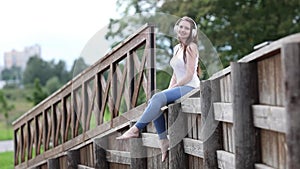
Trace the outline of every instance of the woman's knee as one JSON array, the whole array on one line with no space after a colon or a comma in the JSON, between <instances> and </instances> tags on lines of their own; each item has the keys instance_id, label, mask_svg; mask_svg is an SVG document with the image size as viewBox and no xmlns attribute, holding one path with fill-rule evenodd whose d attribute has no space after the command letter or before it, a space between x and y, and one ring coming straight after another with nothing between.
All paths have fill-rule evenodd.
<instances>
[{"instance_id":1,"label":"woman's knee","mask_svg":"<svg viewBox=\"0 0 300 169\"><path fill-rule=\"evenodd\" d=\"M151 99L151 101L159 102L162 103L166 102L166 97L164 93L160 92L155 94L154 94Z\"/></svg>"}]
</instances>

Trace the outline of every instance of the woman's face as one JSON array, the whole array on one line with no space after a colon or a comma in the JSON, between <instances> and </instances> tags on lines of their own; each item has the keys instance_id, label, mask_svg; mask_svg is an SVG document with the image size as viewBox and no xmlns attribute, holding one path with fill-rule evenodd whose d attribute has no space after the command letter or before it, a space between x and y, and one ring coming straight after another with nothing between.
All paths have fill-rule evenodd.
<instances>
[{"instance_id":1,"label":"woman's face","mask_svg":"<svg viewBox=\"0 0 300 169\"><path fill-rule=\"evenodd\" d=\"M184 20L180 21L178 25L179 29L178 30L177 35L180 40L186 41L190 35L191 31L191 24L187 21Z\"/></svg>"}]
</instances>

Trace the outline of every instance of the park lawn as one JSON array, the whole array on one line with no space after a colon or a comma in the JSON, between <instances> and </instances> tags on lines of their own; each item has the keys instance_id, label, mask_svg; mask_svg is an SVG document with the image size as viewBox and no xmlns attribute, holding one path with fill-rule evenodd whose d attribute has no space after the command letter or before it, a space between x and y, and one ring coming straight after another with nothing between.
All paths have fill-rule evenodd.
<instances>
[{"instance_id":1,"label":"park lawn","mask_svg":"<svg viewBox=\"0 0 300 169\"><path fill-rule=\"evenodd\" d=\"M12 122L14 121L33 107L33 104L26 99L27 96L29 96L31 91L27 89L4 89L1 91L3 91L7 99L9 105L13 105L14 109L9 112L9 115L8 120L5 119L3 114L0 113L0 140L12 140L13 138L13 129Z\"/></svg>"},{"instance_id":2,"label":"park lawn","mask_svg":"<svg viewBox=\"0 0 300 169\"><path fill-rule=\"evenodd\" d=\"M3 140L12 140L13 138L13 130L11 126L6 126L6 125L4 121L0 121L0 141Z\"/></svg>"},{"instance_id":3,"label":"park lawn","mask_svg":"<svg viewBox=\"0 0 300 169\"><path fill-rule=\"evenodd\" d=\"M14 153L13 151L9 151L7 152L1 152L0 155L0 168L3 169L13 169L14 167Z\"/></svg>"}]
</instances>

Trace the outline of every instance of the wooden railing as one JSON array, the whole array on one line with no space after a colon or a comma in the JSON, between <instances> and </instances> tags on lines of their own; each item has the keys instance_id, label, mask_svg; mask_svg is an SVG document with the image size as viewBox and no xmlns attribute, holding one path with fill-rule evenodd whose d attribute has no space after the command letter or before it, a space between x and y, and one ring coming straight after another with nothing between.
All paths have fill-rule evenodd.
<instances>
[{"instance_id":1,"label":"wooden railing","mask_svg":"<svg viewBox=\"0 0 300 169\"><path fill-rule=\"evenodd\" d=\"M18 119L13 123L14 131L14 156L16 168L26 168L47 162L49 158L63 154L68 150L114 127L116 120L121 121L119 117L122 113L129 112L133 107L142 106L137 104L138 98L143 92L146 96L145 102L151 95L151 91L155 90L155 40L154 27L149 25L145 25L94 64L85 70L57 91ZM104 121L105 116L110 118L109 122Z\"/></svg>"}]
</instances>

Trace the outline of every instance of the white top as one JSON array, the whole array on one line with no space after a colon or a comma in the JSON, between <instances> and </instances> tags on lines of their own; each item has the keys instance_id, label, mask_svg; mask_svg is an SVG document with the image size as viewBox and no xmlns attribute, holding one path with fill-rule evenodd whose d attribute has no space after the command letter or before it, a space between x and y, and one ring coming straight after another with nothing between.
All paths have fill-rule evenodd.
<instances>
[{"instance_id":1,"label":"white top","mask_svg":"<svg viewBox=\"0 0 300 169\"><path fill-rule=\"evenodd\" d=\"M170 64L173 69L176 79L177 82L184 78L184 77L186 73L186 65L183 58L183 50L180 50L180 44L179 44L174 47L174 51L173 56L170 62ZM196 88L200 86L200 81L197 75L198 57L199 57L198 55L195 63L195 65L194 63L195 69L192 80L188 82L185 86L190 86Z\"/></svg>"}]
</instances>

